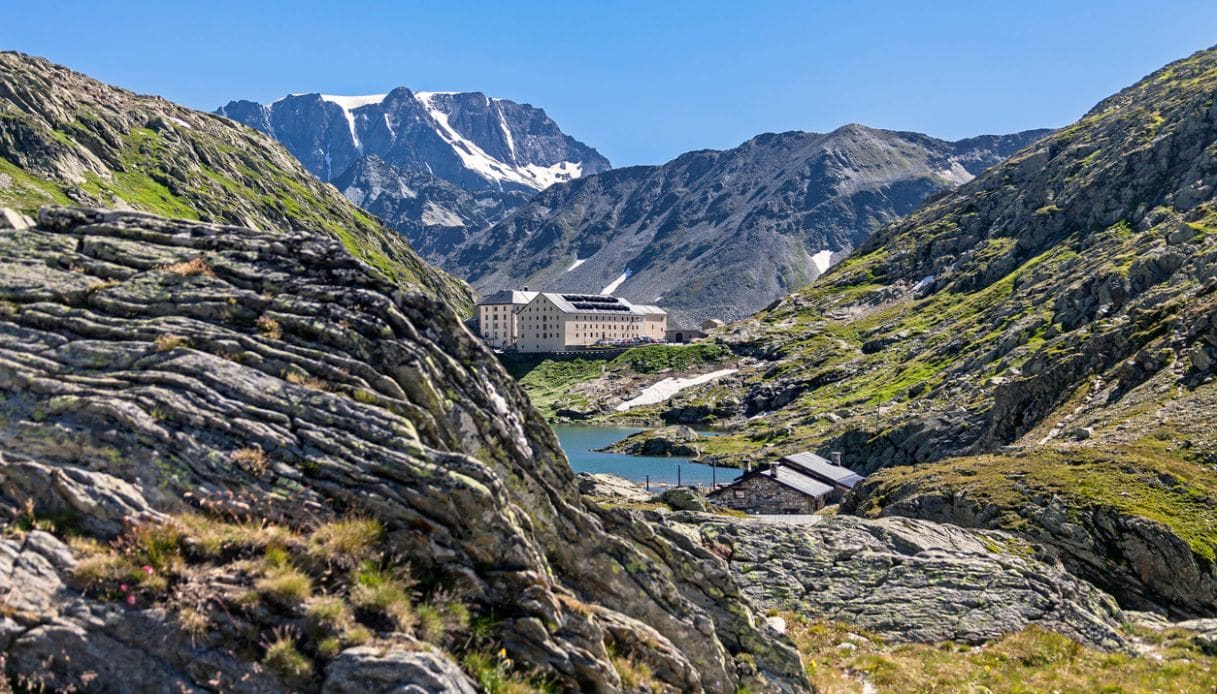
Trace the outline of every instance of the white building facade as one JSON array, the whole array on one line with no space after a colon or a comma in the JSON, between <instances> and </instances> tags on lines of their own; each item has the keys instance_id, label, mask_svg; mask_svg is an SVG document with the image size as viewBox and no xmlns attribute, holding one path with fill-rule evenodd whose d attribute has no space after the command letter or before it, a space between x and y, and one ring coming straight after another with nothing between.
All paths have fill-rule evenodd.
<instances>
[{"instance_id":1,"label":"white building facade","mask_svg":"<svg viewBox=\"0 0 1217 694\"><path fill-rule=\"evenodd\" d=\"M522 291L500 291L486 297L476 305L480 336L493 347L504 349L513 347L517 344L518 332L517 312L535 298L540 292Z\"/></svg>"},{"instance_id":2,"label":"white building facade","mask_svg":"<svg viewBox=\"0 0 1217 694\"><path fill-rule=\"evenodd\" d=\"M655 306L636 306L620 298L602 295L540 293L517 312L517 329L516 348L522 352L556 352L614 343L646 339L658 341L665 337L667 313Z\"/></svg>"}]
</instances>

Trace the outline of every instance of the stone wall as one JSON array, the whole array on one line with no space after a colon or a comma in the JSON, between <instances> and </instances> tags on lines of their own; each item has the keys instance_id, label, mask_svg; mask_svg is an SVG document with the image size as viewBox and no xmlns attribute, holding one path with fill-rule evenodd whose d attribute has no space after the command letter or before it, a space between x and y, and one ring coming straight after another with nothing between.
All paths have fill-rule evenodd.
<instances>
[{"instance_id":1,"label":"stone wall","mask_svg":"<svg viewBox=\"0 0 1217 694\"><path fill-rule=\"evenodd\" d=\"M710 495L710 501L717 505L753 514L807 514L816 512L823 507L823 500L808 496L786 486L763 474L744 478L729 486L716 491Z\"/></svg>"}]
</instances>

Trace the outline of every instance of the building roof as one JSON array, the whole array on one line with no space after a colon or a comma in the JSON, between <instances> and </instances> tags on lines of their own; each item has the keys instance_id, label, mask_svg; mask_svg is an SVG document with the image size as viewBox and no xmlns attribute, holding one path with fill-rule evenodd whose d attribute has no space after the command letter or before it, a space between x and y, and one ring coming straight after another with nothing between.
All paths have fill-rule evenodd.
<instances>
[{"instance_id":1,"label":"building roof","mask_svg":"<svg viewBox=\"0 0 1217 694\"><path fill-rule=\"evenodd\" d=\"M760 477L764 477L808 496L817 498L832 494L833 488L829 485L817 480L796 468L778 464L768 469L762 468L752 471L730 484L712 491L709 495L716 495L739 484L743 481Z\"/></svg>"},{"instance_id":2,"label":"building roof","mask_svg":"<svg viewBox=\"0 0 1217 694\"><path fill-rule=\"evenodd\" d=\"M778 465L760 474L770 477L781 484L812 497L820 497L828 495L833 491L832 487L819 481L792 467Z\"/></svg>"},{"instance_id":3,"label":"building roof","mask_svg":"<svg viewBox=\"0 0 1217 694\"><path fill-rule=\"evenodd\" d=\"M522 305L531 302L540 293L533 291L503 290L489 295L480 300L476 305Z\"/></svg>"},{"instance_id":4,"label":"building roof","mask_svg":"<svg viewBox=\"0 0 1217 694\"><path fill-rule=\"evenodd\" d=\"M654 305L631 305L632 311L637 314L642 315L667 315L666 311Z\"/></svg>"},{"instance_id":5,"label":"building roof","mask_svg":"<svg viewBox=\"0 0 1217 694\"><path fill-rule=\"evenodd\" d=\"M577 294L542 293L542 295L564 313L577 313L581 314L592 313L611 315L622 315L632 313L632 305L624 299L607 295Z\"/></svg>"},{"instance_id":6,"label":"building roof","mask_svg":"<svg viewBox=\"0 0 1217 694\"><path fill-rule=\"evenodd\" d=\"M825 482L852 489L856 484L864 480L864 477L846 468L834 464L821 456L808 452L784 456L782 460L795 466Z\"/></svg>"}]
</instances>

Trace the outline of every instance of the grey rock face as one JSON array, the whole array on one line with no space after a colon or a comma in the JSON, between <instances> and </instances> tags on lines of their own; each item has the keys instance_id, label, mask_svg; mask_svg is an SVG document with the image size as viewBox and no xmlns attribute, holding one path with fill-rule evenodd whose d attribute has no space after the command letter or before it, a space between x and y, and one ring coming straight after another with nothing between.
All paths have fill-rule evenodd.
<instances>
[{"instance_id":1,"label":"grey rock face","mask_svg":"<svg viewBox=\"0 0 1217 694\"><path fill-rule=\"evenodd\" d=\"M291 95L268 105L234 100L216 112L279 139L317 178L334 184L347 198L375 214L404 235L429 260L446 257L475 230L490 226L527 200L530 195L555 183L608 170L611 164L595 150L566 135L538 108L476 93L417 93L403 87L374 98L347 98L309 94Z\"/></svg>"},{"instance_id":2,"label":"grey rock face","mask_svg":"<svg viewBox=\"0 0 1217 694\"><path fill-rule=\"evenodd\" d=\"M603 498L617 498L632 501L647 501L651 500L651 494L647 492L639 485L618 475L603 473L579 473L577 477L580 494Z\"/></svg>"},{"instance_id":3,"label":"grey rock face","mask_svg":"<svg viewBox=\"0 0 1217 694\"><path fill-rule=\"evenodd\" d=\"M517 386L447 307L429 295L389 283L321 232L280 233L168 220L138 213L44 207L36 228L0 233L0 389L6 397L0 437L6 463L0 483L0 510L16 516L31 501L39 514L69 507L89 517L94 532L104 535L129 514L187 512L206 499L223 504L233 490L264 505L267 517L301 521L355 508L379 518L393 547L417 572L470 584L470 600L504 615L502 641L512 657L571 687L604 690L620 686L607 649L620 641L640 642L686 690L728 691L740 682L732 653L752 653L771 687L794 690L806 684L791 646L761 640L759 623L747 610L727 609L740 595L729 581L707 588L693 574L718 569L694 549L651 537L644 551L626 519L610 532L594 507L585 506L555 439ZM33 675L57 651L73 656L66 679L96 671L94 687L132 686L115 667L147 673L136 689L202 688L214 674L209 653L183 647L188 638L153 610L122 613L147 625L93 617L114 605L59 594L64 561L39 554L26 577L2 587L44 584L46 589L17 591L38 629L9 631L22 647L9 650L9 675ZM265 470L242 468L232 454L253 446L266 452ZM566 608L558 596L577 596L589 609ZM233 661L238 677L251 665Z\"/></svg>"},{"instance_id":4,"label":"grey rock face","mask_svg":"<svg viewBox=\"0 0 1217 694\"><path fill-rule=\"evenodd\" d=\"M748 315L812 280L821 273L812 256L825 250L838 256L860 244L878 225L910 212L928 196L952 188L1046 134L1043 130L950 143L914 133L890 132L850 124L829 134L794 132L761 135L732 150L691 152L663 165L624 168L552 187L493 227L480 231L456 253L440 260L442 266L469 280L482 293L517 286L597 293L627 271L631 274L616 293L639 303L661 303L680 325L695 325L705 318L733 319ZM587 261L570 270L575 260Z\"/></svg>"},{"instance_id":5,"label":"grey rock face","mask_svg":"<svg viewBox=\"0 0 1217 694\"><path fill-rule=\"evenodd\" d=\"M0 229L22 229L33 225L33 220L27 216L9 208L0 208Z\"/></svg>"},{"instance_id":6,"label":"grey rock face","mask_svg":"<svg viewBox=\"0 0 1217 694\"><path fill-rule=\"evenodd\" d=\"M700 457L702 451L696 442L702 437L690 427L682 425L675 425L641 432L629 436L601 450L632 455L661 456Z\"/></svg>"},{"instance_id":7,"label":"grey rock face","mask_svg":"<svg viewBox=\"0 0 1217 694\"><path fill-rule=\"evenodd\" d=\"M350 648L343 652L330 664L322 690L323 694L429 694L435 692L450 692L454 694L474 694L479 689L456 664L439 654L418 651L398 650L383 651L379 647L365 647Z\"/></svg>"},{"instance_id":8,"label":"grey rock face","mask_svg":"<svg viewBox=\"0 0 1217 694\"><path fill-rule=\"evenodd\" d=\"M350 201L376 215L405 236L419 253L428 258L443 258L469 239L476 230L494 224L528 199L529 195L522 191L467 189L430 174L397 167L387 163L375 155L369 155L360 159L345 172L331 181Z\"/></svg>"},{"instance_id":9,"label":"grey rock face","mask_svg":"<svg viewBox=\"0 0 1217 694\"><path fill-rule=\"evenodd\" d=\"M1034 624L1060 632L1089 645L1107 649L1128 647L1119 631L1122 615L1112 599L1086 582L1070 576L1063 568L1012 535L991 531L976 531L924 521L892 518L870 521L844 516L830 517L815 525L779 525L758 521L730 521L685 515L682 521L696 520L699 536L725 554L746 595L759 605L857 625L894 641L936 642L946 640L980 643Z\"/></svg>"},{"instance_id":10,"label":"grey rock face","mask_svg":"<svg viewBox=\"0 0 1217 694\"><path fill-rule=\"evenodd\" d=\"M428 173L466 189L537 191L555 182L610 169L609 161L593 149L564 134L541 109L503 99L492 99L481 93L424 93L400 87L377 97L332 97L314 93L290 95L267 106L247 101L232 101L215 112L265 132L279 140L322 180L331 181L367 155L374 155L399 169Z\"/></svg>"},{"instance_id":11,"label":"grey rock face","mask_svg":"<svg viewBox=\"0 0 1217 694\"><path fill-rule=\"evenodd\" d=\"M1058 497L1030 494L1014 510L978 501L963 493L943 493L907 485L866 482L847 501L847 508L860 507L873 495L884 499L881 515L891 517L907 517L980 528L997 527L1010 521L1004 515L1011 511L1026 520L1019 532L1048 547L1072 573L1086 579L1119 597L1122 604L1135 609L1160 611L1182 617L1212 614L1217 608L1217 577L1211 563L1195 553L1184 540L1161 522L1098 506L1073 511Z\"/></svg>"},{"instance_id":12,"label":"grey rock face","mask_svg":"<svg viewBox=\"0 0 1217 694\"><path fill-rule=\"evenodd\" d=\"M664 491L655 498L657 500L668 505L676 511L692 511L701 512L706 510L706 503L704 497L691 489L679 487Z\"/></svg>"}]
</instances>

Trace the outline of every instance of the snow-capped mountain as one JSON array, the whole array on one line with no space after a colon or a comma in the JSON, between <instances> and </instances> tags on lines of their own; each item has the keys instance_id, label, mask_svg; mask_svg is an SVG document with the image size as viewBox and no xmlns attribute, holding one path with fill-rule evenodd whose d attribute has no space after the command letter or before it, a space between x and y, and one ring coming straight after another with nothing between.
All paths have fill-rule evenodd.
<instances>
[{"instance_id":1,"label":"snow-capped mountain","mask_svg":"<svg viewBox=\"0 0 1217 694\"><path fill-rule=\"evenodd\" d=\"M542 109L477 93L417 92L401 86L383 95L343 96L314 93L289 95L267 105L243 100L228 103L215 112L266 133L280 141L318 178L335 184L349 198L383 218L432 260L474 231L499 220L533 194L552 185L610 169L610 162L594 149L563 133Z\"/></svg>"},{"instance_id":2,"label":"snow-capped mountain","mask_svg":"<svg viewBox=\"0 0 1217 694\"><path fill-rule=\"evenodd\" d=\"M216 112L270 134L288 147L314 174L327 182L343 174L362 156L372 155L397 168L428 173L468 189L539 191L553 184L610 169L610 163L600 153L565 134L541 109L475 92L415 92L401 86L388 93L363 96L341 96L321 94L293 94L266 105L248 101L232 101Z\"/></svg>"}]
</instances>

